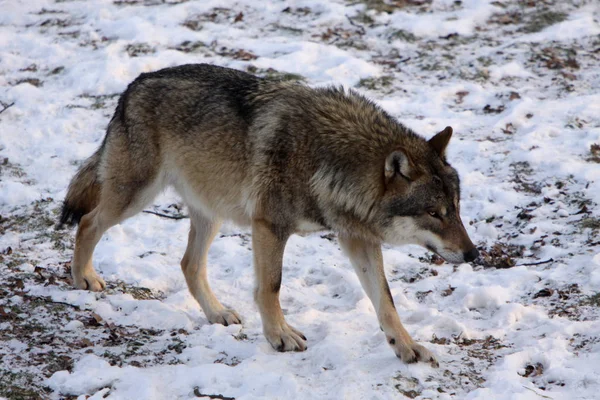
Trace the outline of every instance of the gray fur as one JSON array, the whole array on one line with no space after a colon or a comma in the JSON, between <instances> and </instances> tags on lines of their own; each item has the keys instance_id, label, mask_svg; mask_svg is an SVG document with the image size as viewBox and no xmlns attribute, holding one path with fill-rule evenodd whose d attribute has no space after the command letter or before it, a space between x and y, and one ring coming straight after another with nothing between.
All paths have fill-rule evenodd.
<instances>
[{"instance_id":1,"label":"gray fur","mask_svg":"<svg viewBox=\"0 0 600 400\"><path fill-rule=\"evenodd\" d=\"M257 272L257 297L267 338L275 348L285 350L305 350L303 335L284 321L277 297L281 281L281 256L286 239L293 233L317 227L335 231L348 242L372 252L383 242L421 244L457 262L465 261L463 255L474 249L458 215L459 183L456 171L444 160L445 149L453 131L448 127L429 142L398 122L371 101L355 92L333 87L313 89L303 85L262 79L236 70L201 64L180 66L142 75L130 84L120 99L102 147L73 179L64 206L62 222L76 222L82 217L77 237L73 268L74 283L81 288L100 290L104 285L91 266L91 257L95 243L106 229L141 210L166 186L172 186L179 192L194 215L188 248L182 266L191 290L213 322L238 323L240 318L233 311L224 309L212 294L205 277L205 254L219 222L226 218L256 230L255 261ZM398 354L416 361L426 351L410 345L406 331L399 336L390 331L385 333L394 339ZM382 268L379 253L369 256L355 254L350 248L347 253L361 259L354 264L378 263L378 272ZM388 315L393 303L386 302L380 309L390 330L402 325ZM372 293L388 290L386 285L368 290Z\"/></svg>"}]
</instances>

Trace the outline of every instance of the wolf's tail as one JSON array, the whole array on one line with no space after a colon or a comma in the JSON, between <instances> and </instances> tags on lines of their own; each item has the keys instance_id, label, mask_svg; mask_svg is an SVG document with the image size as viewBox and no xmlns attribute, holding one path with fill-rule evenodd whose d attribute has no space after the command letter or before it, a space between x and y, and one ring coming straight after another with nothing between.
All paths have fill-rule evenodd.
<instances>
[{"instance_id":1,"label":"wolf's tail","mask_svg":"<svg viewBox=\"0 0 600 400\"><path fill-rule=\"evenodd\" d=\"M104 142L101 147L89 158L86 161L71 181L68 188L68 192L63 203L62 211L60 219L60 224L64 224L71 225L78 224L82 217L94 209L98 204L100 199L101 183L99 179L98 172L102 153L104 149Z\"/></svg>"}]
</instances>

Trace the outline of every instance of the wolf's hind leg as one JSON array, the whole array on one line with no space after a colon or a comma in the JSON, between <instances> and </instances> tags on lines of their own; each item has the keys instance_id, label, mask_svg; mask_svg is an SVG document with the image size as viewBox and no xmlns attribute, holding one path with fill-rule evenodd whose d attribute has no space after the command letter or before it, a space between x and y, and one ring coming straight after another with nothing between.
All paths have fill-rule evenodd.
<instances>
[{"instance_id":1,"label":"wolf's hind leg","mask_svg":"<svg viewBox=\"0 0 600 400\"><path fill-rule=\"evenodd\" d=\"M429 362L432 366L437 367L438 363L434 355L424 347L414 342L402 324L396 311L385 275L381 246L375 243L371 243L361 240L340 236L338 239L342 249L349 257L363 288L375 307L380 325L385 334L387 340L394 350L396 355L406 363L413 363L419 361Z\"/></svg>"},{"instance_id":2,"label":"wolf's hind leg","mask_svg":"<svg viewBox=\"0 0 600 400\"><path fill-rule=\"evenodd\" d=\"M209 219L200 213L190 208L190 212L191 224L187 248L181 263L181 267L185 276L188 287L194 298L198 301L208 320L212 323L218 323L227 326L231 324L241 324L241 319L234 310L225 308L216 298L209 285L207 277L207 256L209 247L218 231L221 224L220 220Z\"/></svg>"},{"instance_id":3,"label":"wolf's hind leg","mask_svg":"<svg viewBox=\"0 0 600 400\"><path fill-rule=\"evenodd\" d=\"M95 247L102 236L108 229L140 211L146 204L139 194L124 195L123 190L120 194L110 183L103 186L100 203L95 209L82 217L76 234L75 247L71 268L71 272L75 286L80 289L98 291L104 289L106 285L104 281L96 272L92 264L92 257Z\"/></svg>"},{"instance_id":4,"label":"wolf's hind leg","mask_svg":"<svg viewBox=\"0 0 600 400\"><path fill-rule=\"evenodd\" d=\"M92 255L95 247L103 234L108 228L99 216L100 212L99 206L92 211L82 217L76 234L74 255L71 266L71 270L74 286L79 289L97 291L104 289L106 285L104 281L96 272L92 264Z\"/></svg>"},{"instance_id":5,"label":"wolf's hind leg","mask_svg":"<svg viewBox=\"0 0 600 400\"><path fill-rule=\"evenodd\" d=\"M82 217L76 235L74 255L71 269L74 285L79 289L99 291L105 287L105 282L96 272L92 264L92 256L95 248L102 235L111 227L136 214L154 198L161 188L158 181L146 181L141 189L130 183L118 183L114 180L109 180L103 186L99 204L95 209Z\"/></svg>"},{"instance_id":6,"label":"wolf's hind leg","mask_svg":"<svg viewBox=\"0 0 600 400\"><path fill-rule=\"evenodd\" d=\"M264 221L253 221L252 228L252 238L256 279L255 299L260 312L265 336L274 349L280 351L306 351L306 337L299 331L286 322L279 301L279 294L281 283L283 254L287 238L282 238L274 233L272 227Z\"/></svg>"},{"instance_id":7,"label":"wolf's hind leg","mask_svg":"<svg viewBox=\"0 0 600 400\"><path fill-rule=\"evenodd\" d=\"M98 291L102 290L105 286L104 280L98 276L92 264L92 256L95 248L102 235L111 227L136 214L155 198L163 186L158 174L157 166L140 165L135 169L131 159L113 149L111 153L107 156L105 178L102 183L98 205L90 212L82 217L76 235L75 246L71 271L74 283L77 288Z\"/></svg>"}]
</instances>

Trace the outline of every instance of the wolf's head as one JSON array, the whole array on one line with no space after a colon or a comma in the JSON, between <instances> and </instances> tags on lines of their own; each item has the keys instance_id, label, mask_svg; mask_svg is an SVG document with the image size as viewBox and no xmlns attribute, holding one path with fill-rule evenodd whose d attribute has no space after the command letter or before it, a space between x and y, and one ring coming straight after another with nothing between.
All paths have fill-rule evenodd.
<instances>
[{"instance_id":1,"label":"wolf's head","mask_svg":"<svg viewBox=\"0 0 600 400\"><path fill-rule=\"evenodd\" d=\"M445 150L452 134L452 127L447 127L428 141L417 141L404 148L392 149L385 161L384 169L385 189L383 208L385 212L383 231L384 240L391 244L418 244L436 253L452 264L472 261L478 257L478 252L468 236L460 217L460 190L458 173L445 161Z\"/></svg>"}]
</instances>

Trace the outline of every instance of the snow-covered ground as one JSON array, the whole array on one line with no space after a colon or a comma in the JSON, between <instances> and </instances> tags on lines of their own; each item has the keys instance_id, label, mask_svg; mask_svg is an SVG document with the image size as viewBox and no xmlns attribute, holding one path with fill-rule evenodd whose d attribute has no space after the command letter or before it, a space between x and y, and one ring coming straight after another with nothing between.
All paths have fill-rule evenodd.
<instances>
[{"instance_id":1,"label":"snow-covered ground","mask_svg":"<svg viewBox=\"0 0 600 400\"><path fill-rule=\"evenodd\" d=\"M241 1L131 0L0 0L0 398L174 399L202 397L248 399L380 399L409 397L423 399L600 399L600 8L596 0L496 1L473 0ZM98 246L93 261L109 287L103 294L73 290L67 278L75 230L55 230L56 216L69 181L81 162L99 146L120 92L139 74L175 64L208 62L284 79L304 79L308 85L341 84L367 94L405 124L428 137L450 124L455 130L448 157L462 177L462 214L469 233L483 254L478 263L449 266L417 247L384 248L386 271L401 318L411 335L438 355L440 369L424 364L404 365L388 347L371 305L332 234L292 237L286 249L281 297L287 319L307 335L309 349L302 353L276 353L262 335L259 315L252 299L253 276L249 231L226 225L210 250L209 276L217 297L240 312L244 325L210 325L189 293L178 264L186 246L189 221L143 213L110 230ZM175 217L185 215L175 194L164 193L149 210Z\"/></svg>"}]
</instances>

